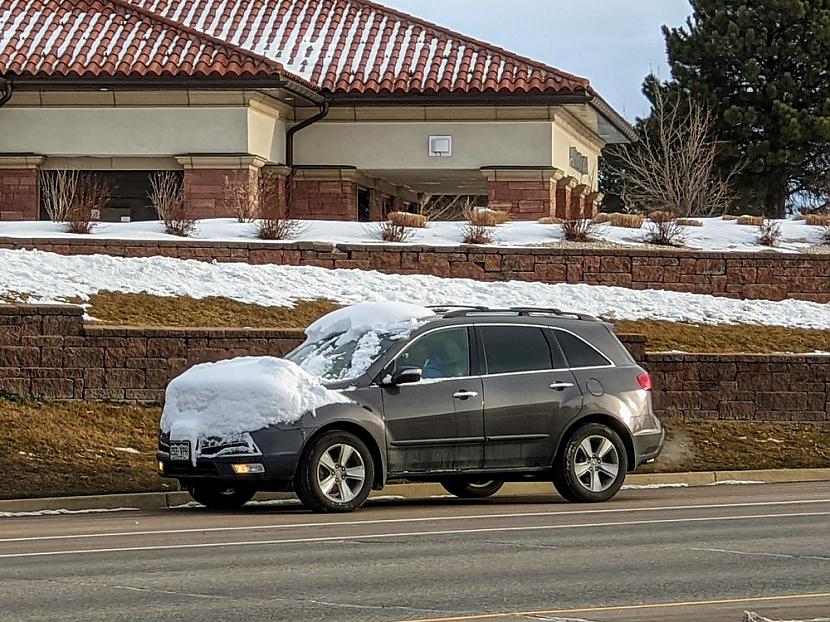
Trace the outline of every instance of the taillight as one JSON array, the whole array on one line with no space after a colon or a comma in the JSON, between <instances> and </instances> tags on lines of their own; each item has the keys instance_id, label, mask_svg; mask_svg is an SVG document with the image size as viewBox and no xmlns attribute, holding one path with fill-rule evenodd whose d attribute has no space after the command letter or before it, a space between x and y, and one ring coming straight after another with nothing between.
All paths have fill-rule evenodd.
<instances>
[{"instance_id":1,"label":"taillight","mask_svg":"<svg viewBox=\"0 0 830 622\"><path fill-rule=\"evenodd\" d=\"M637 376L637 380L641 389L647 391L652 391L652 382L650 374L645 372Z\"/></svg>"}]
</instances>

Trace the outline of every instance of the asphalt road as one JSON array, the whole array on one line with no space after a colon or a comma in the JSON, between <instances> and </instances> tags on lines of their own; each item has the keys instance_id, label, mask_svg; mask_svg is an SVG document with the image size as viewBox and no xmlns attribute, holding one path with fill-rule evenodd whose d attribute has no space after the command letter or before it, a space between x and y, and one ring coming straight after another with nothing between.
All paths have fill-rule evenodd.
<instances>
[{"instance_id":1,"label":"asphalt road","mask_svg":"<svg viewBox=\"0 0 830 622\"><path fill-rule=\"evenodd\" d=\"M698 620L738 622L747 609L777 620L830 618L830 483L813 483L625 491L612 503L600 506L569 505L554 497L501 498L473 503L444 499L377 501L353 515L323 516L310 514L293 505L258 505L234 514L213 514L199 508L146 512L0 519L0 617L1 621L58 620L225 621L283 620L290 621L529 620L654 621Z\"/></svg>"}]
</instances>

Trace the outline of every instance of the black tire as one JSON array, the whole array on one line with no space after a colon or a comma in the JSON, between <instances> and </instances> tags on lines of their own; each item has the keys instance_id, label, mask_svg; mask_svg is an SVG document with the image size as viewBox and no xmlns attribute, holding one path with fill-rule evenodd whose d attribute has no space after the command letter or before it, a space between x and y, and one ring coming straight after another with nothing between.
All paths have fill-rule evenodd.
<instances>
[{"instance_id":1,"label":"black tire","mask_svg":"<svg viewBox=\"0 0 830 622\"><path fill-rule=\"evenodd\" d=\"M455 496L464 499L485 498L495 495L502 487L505 482L493 480L446 479L440 482L444 489L451 494Z\"/></svg>"},{"instance_id":2,"label":"black tire","mask_svg":"<svg viewBox=\"0 0 830 622\"><path fill-rule=\"evenodd\" d=\"M332 431L323 434L309 444L300 460L295 485L297 495L305 507L317 513L342 513L355 511L365 503L373 487L375 471L371 453L365 443L355 435L344 431ZM336 456L341 446L351 447L354 453L349 455L347 464L343 466L335 456L335 467L343 471L334 483L337 493L332 487L327 495L321 486L321 480L329 471L324 460L324 455L331 451ZM357 479L348 477L346 470L359 469L360 464L364 470L362 483ZM331 459L333 454L328 454Z\"/></svg>"},{"instance_id":3,"label":"black tire","mask_svg":"<svg viewBox=\"0 0 830 622\"><path fill-rule=\"evenodd\" d=\"M188 489L189 493L194 500L208 508L208 509L225 511L238 509L252 499L255 494L255 490L217 483L192 484Z\"/></svg>"},{"instance_id":4,"label":"black tire","mask_svg":"<svg viewBox=\"0 0 830 622\"><path fill-rule=\"evenodd\" d=\"M583 503L597 503L609 501L617 494L624 482L627 470L628 458L625 445L617 432L607 426L597 423L592 423L583 426L574 431L568 439L559 454L554 465L553 482L558 492L568 501ZM601 450L607 450L602 458L598 458ZM597 451L586 452L586 447L593 448ZM603 439L611 444L611 448L604 444ZM615 464L617 474L613 474Z\"/></svg>"}]
</instances>

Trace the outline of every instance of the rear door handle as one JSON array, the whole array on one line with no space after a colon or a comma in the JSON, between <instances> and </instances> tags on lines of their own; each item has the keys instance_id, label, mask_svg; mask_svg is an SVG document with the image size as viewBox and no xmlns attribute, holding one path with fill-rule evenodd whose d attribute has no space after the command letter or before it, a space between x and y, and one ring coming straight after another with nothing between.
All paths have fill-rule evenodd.
<instances>
[{"instance_id":1,"label":"rear door handle","mask_svg":"<svg viewBox=\"0 0 830 622\"><path fill-rule=\"evenodd\" d=\"M573 388L575 384L566 382L556 382L550 385L550 389L559 391L563 391L566 389Z\"/></svg>"},{"instance_id":2,"label":"rear door handle","mask_svg":"<svg viewBox=\"0 0 830 622\"><path fill-rule=\"evenodd\" d=\"M452 395L456 399L465 400L476 397L478 396L478 392L471 391L465 390L459 390Z\"/></svg>"}]
</instances>

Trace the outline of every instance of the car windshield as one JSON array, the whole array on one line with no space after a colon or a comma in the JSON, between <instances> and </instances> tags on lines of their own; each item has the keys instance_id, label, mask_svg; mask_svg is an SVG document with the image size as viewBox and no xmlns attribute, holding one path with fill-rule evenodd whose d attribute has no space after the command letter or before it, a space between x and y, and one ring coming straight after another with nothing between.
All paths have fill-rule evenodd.
<instances>
[{"instance_id":1,"label":"car windshield","mask_svg":"<svg viewBox=\"0 0 830 622\"><path fill-rule=\"evenodd\" d=\"M287 355L286 359L296 364L309 373L329 383L345 381L355 379L362 375L396 344L406 339L421 323L406 322L402 324L357 333L352 331L331 335L314 342L307 342Z\"/></svg>"}]
</instances>

